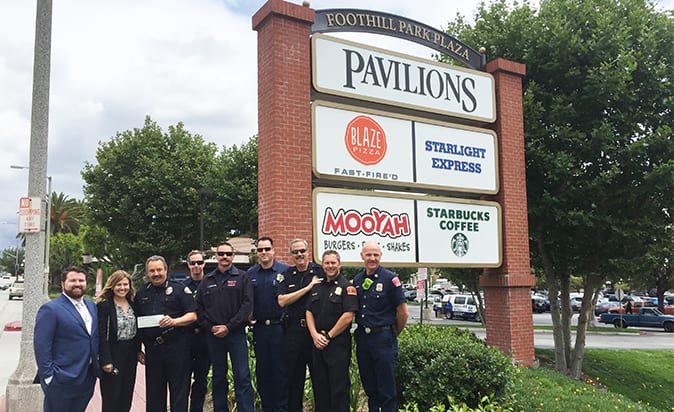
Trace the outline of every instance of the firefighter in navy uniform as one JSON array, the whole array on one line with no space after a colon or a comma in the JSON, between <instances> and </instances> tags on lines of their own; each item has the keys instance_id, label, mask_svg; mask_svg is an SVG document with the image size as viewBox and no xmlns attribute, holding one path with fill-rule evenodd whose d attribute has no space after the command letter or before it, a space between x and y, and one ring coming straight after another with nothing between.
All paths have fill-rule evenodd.
<instances>
[{"instance_id":1,"label":"firefighter in navy uniform","mask_svg":"<svg viewBox=\"0 0 674 412\"><path fill-rule=\"evenodd\" d=\"M208 375L211 365L205 331L196 322L189 326L191 331L190 344L191 368L192 380L189 398L190 398L189 407L190 412L202 412L208 385ZM203 279L205 266L204 253L199 250L191 250L187 256L187 263L190 276L181 282L192 291L193 297L196 297L198 287Z\"/></svg>"},{"instance_id":2,"label":"firefighter in navy uniform","mask_svg":"<svg viewBox=\"0 0 674 412\"><path fill-rule=\"evenodd\" d=\"M252 388L250 375L247 338L245 329L252 314L254 301L252 285L248 274L233 265L235 253L233 246L227 242L220 242L216 248L217 268L205 275L198 289L197 296L199 324L207 333L207 342L212 365L212 378L213 412L228 412L229 383L228 379L229 363L231 366L237 412L254 412L254 394Z\"/></svg>"},{"instance_id":3,"label":"firefighter in navy uniform","mask_svg":"<svg viewBox=\"0 0 674 412\"><path fill-rule=\"evenodd\" d=\"M254 298L253 317L253 343L256 360L256 378L257 388L261 401L263 412L287 412L287 402L288 392L287 388L286 353L284 333L282 322L283 309L278 305L277 296L277 285L282 277L281 273L289 268L288 264L274 260L275 253L273 241L270 237L259 237L257 243L256 248L258 263L249 269L248 273L253 287Z\"/></svg>"},{"instance_id":4,"label":"firefighter in navy uniform","mask_svg":"<svg viewBox=\"0 0 674 412\"><path fill-rule=\"evenodd\" d=\"M313 286L322 282L325 276L321 267L310 261L310 254L306 240L300 239L295 239L290 242L290 249L295 265L283 273L278 288L278 305L286 309L286 333L285 337L288 380L288 412L301 412L304 395L304 386L307 366L311 375L313 376L312 354L313 342L306 325L306 304L311 290Z\"/></svg>"},{"instance_id":5,"label":"firefighter in navy uniform","mask_svg":"<svg viewBox=\"0 0 674 412\"><path fill-rule=\"evenodd\" d=\"M171 411L187 412L190 377L189 331L187 327L196 320L197 305L189 288L178 282L167 280L168 267L164 258L156 255L147 259L145 267L149 282L140 288L136 294L135 304L140 323L143 316L164 315L159 321L159 326L140 329L145 352L139 352L139 361L145 365L147 411L167 411L167 384L169 390Z\"/></svg>"},{"instance_id":6,"label":"firefighter in navy uniform","mask_svg":"<svg viewBox=\"0 0 674 412\"><path fill-rule=\"evenodd\" d=\"M392 412L397 410L397 398L395 376L398 349L397 338L405 326L408 318L408 310L400 280L394 273L380 266L381 255L381 247L373 240L363 243L361 254L366 269L354 276L353 283L357 290L359 311L356 316L358 327L355 334L357 360L363 389L368 397L368 411Z\"/></svg>"},{"instance_id":7,"label":"firefighter in navy uniform","mask_svg":"<svg viewBox=\"0 0 674 412\"><path fill-rule=\"evenodd\" d=\"M315 412L350 412L350 387L349 370L351 355L351 337L350 328L358 307L358 301L356 289L349 281L340 274L340 256L336 251L328 250L323 253L322 266L326 276L326 281L313 287L308 301L306 313L307 325L314 344L313 355L313 368L312 381L315 397Z\"/></svg>"}]
</instances>

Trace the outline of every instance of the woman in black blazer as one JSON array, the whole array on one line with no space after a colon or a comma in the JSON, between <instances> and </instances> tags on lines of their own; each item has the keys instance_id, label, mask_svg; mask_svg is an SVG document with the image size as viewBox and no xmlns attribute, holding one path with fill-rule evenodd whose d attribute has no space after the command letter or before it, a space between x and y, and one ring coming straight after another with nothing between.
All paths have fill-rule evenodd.
<instances>
[{"instance_id":1,"label":"woman in black blazer","mask_svg":"<svg viewBox=\"0 0 674 412\"><path fill-rule=\"evenodd\" d=\"M97 300L99 336L99 360L103 374L100 380L100 386L103 412L129 412L131 405L136 377L137 355L140 349L140 336L137 330L136 316L132 305L135 294L131 276L123 270L117 270L109 277Z\"/></svg>"}]
</instances>

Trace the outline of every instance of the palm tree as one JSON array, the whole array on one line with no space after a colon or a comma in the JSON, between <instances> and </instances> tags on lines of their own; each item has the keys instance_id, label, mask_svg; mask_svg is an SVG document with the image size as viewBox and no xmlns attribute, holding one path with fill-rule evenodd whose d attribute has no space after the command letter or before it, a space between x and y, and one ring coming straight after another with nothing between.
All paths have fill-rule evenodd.
<instances>
[{"instance_id":1,"label":"palm tree","mask_svg":"<svg viewBox=\"0 0 674 412\"><path fill-rule=\"evenodd\" d=\"M79 231L80 226L84 221L86 211L83 202L74 199L68 198L68 196L62 193L52 193L51 198L50 217L51 223L51 234L64 233L71 233L77 235Z\"/></svg>"}]
</instances>

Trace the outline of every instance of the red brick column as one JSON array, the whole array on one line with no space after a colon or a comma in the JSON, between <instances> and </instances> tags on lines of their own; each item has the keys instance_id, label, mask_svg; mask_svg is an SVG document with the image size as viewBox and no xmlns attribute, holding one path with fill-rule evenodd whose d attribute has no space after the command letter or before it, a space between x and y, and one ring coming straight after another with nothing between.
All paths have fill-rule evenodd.
<instances>
[{"instance_id":1,"label":"red brick column","mask_svg":"<svg viewBox=\"0 0 674 412\"><path fill-rule=\"evenodd\" d=\"M512 358L515 363L530 366L535 364L532 311L531 306L531 286L535 285L535 278L530 271L525 164L522 88L522 78L526 72L523 64L501 59L497 59L487 64L486 70L494 76L496 85L496 106L497 120L493 127L498 136L499 158L500 192L491 199L501 203L503 216L502 229L503 251L503 265L499 268L485 270L479 281L485 292L487 344L497 347Z\"/></svg>"},{"instance_id":2,"label":"red brick column","mask_svg":"<svg viewBox=\"0 0 674 412\"><path fill-rule=\"evenodd\" d=\"M314 21L314 9L278 0L270 0L252 17L252 26L258 33L258 189L259 235L273 237L278 260L290 261L287 245L294 238L305 238L311 245L312 233L312 154L310 98L311 90L310 28Z\"/></svg>"}]
</instances>

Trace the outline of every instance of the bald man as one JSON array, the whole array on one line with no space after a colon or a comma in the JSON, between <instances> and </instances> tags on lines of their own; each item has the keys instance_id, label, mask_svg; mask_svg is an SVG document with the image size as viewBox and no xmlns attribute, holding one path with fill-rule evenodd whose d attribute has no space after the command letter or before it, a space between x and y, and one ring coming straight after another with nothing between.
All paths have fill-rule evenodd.
<instances>
[{"instance_id":1,"label":"bald man","mask_svg":"<svg viewBox=\"0 0 674 412\"><path fill-rule=\"evenodd\" d=\"M363 243L361 254L365 269L354 277L353 283L357 290L359 309L356 318L358 326L355 333L356 352L361 381L365 392L368 397L368 410L373 411L392 412L397 410L397 400L395 376L398 346L397 338L407 323L408 311L403 289L399 278L391 271L380 266L382 252L379 244L373 241Z\"/></svg>"}]
</instances>

